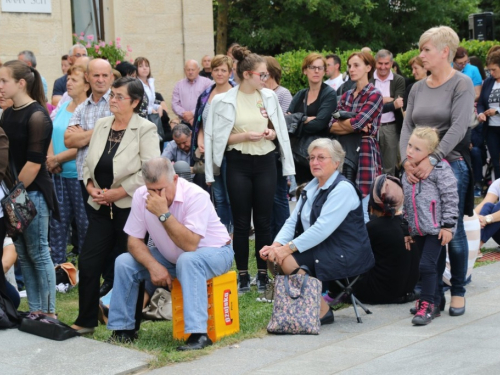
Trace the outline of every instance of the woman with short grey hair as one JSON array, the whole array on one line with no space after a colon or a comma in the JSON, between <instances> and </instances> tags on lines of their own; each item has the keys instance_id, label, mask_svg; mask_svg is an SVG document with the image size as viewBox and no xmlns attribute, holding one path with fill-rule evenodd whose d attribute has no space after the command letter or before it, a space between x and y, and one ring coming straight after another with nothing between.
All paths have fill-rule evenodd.
<instances>
[{"instance_id":1,"label":"woman with short grey hair","mask_svg":"<svg viewBox=\"0 0 500 375\"><path fill-rule=\"evenodd\" d=\"M324 283L342 278L356 276L367 272L375 264L364 220L361 191L340 173L345 154L339 141L326 138L319 138L311 143L308 149L310 169L314 178L305 187L297 203L296 208L279 233L271 246L264 246L260 251L261 258L269 262L270 270L274 269L273 263L278 263L284 274L290 274L300 266L307 266L312 276L316 277ZM333 324L333 313L321 297L321 324Z\"/></svg>"},{"instance_id":2,"label":"woman with short grey hair","mask_svg":"<svg viewBox=\"0 0 500 375\"><path fill-rule=\"evenodd\" d=\"M401 132L400 145L402 164L409 182L415 184L427 178L433 169L441 160L446 159L452 168L458 183L459 205L459 216L455 234L448 246L452 277L450 315L455 316L465 314L465 285L469 250L463 222L464 213L473 216L474 200L474 187L469 146L470 142L469 126L473 115L475 93L471 78L453 69L451 63L459 44L458 34L447 26L433 27L422 34L419 42L420 54L424 67L431 75L414 84L409 94L406 114ZM417 165L406 159L406 149L411 134L416 125L434 127L440 135L440 142L435 151ZM438 264L438 275L442 274L445 268L446 252L442 251ZM440 300L434 301L435 305L440 305Z\"/></svg>"}]
</instances>

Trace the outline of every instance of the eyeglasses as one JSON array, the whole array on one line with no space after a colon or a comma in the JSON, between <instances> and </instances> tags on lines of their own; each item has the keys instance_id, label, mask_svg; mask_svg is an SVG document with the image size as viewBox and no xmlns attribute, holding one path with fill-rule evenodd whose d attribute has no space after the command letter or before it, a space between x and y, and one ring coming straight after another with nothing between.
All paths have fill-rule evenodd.
<instances>
[{"instance_id":1,"label":"eyeglasses","mask_svg":"<svg viewBox=\"0 0 500 375\"><path fill-rule=\"evenodd\" d=\"M116 99L118 101L122 101L126 99L132 99L129 97L124 97L120 95L115 95L112 91L109 96L110 100L112 99Z\"/></svg>"},{"instance_id":2,"label":"eyeglasses","mask_svg":"<svg viewBox=\"0 0 500 375\"><path fill-rule=\"evenodd\" d=\"M321 155L319 156L311 156L307 157L307 159L310 163L315 161L316 159L319 163L323 163L326 159L330 159L333 157L328 157Z\"/></svg>"},{"instance_id":3,"label":"eyeglasses","mask_svg":"<svg viewBox=\"0 0 500 375\"><path fill-rule=\"evenodd\" d=\"M320 72L325 70L324 66L314 66L310 65L306 67L308 68L308 69L312 71L318 71Z\"/></svg>"},{"instance_id":4,"label":"eyeglasses","mask_svg":"<svg viewBox=\"0 0 500 375\"><path fill-rule=\"evenodd\" d=\"M78 58L84 56L84 57L89 56L85 53L83 54L79 53L75 53L74 56L76 56Z\"/></svg>"},{"instance_id":5,"label":"eyeglasses","mask_svg":"<svg viewBox=\"0 0 500 375\"><path fill-rule=\"evenodd\" d=\"M258 75L259 75L261 80L261 81L265 81L268 80L269 76L269 73L262 73L251 71L247 71L251 73L251 74Z\"/></svg>"}]
</instances>

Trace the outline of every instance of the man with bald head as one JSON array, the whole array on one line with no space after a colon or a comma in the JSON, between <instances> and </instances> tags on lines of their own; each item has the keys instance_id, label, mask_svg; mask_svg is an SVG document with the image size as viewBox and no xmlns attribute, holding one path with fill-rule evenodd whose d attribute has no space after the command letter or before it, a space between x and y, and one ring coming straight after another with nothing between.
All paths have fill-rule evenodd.
<instances>
[{"instance_id":1,"label":"man with bald head","mask_svg":"<svg viewBox=\"0 0 500 375\"><path fill-rule=\"evenodd\" d=\"M83 165L88 151L88 147L96 121L100 118L110 116L109 101L110 88L113 80L113 75L112 68L109 62L103 59L93 59L88 64L86 78L90 85L92 93L84 102L77 107L69 123L68 129L66 130L64 139L66 148L78 148L77 157L76 161L79 181L83 180ZM82 182L82 191L87 194L87 192Z\"/></svg>"},{"instance_id":2,"label":"man with bald head","mask_svg":"<svg viewBox=\"0 0 500 375\"><path fill-rule=\"evenodd\" d=\"M97 58L88 62L87 71L85 76L90 85L92 93L85 101L76 108L64 136L65 146L68 148L78 148L76 161L78 176L81 186L82 194L86 209L89 210L88 200L89 196L83 181L83 167L88 151L88 146L90 142L95 124L100 118L111 116L109 105L109 98L111 85L113 81L113 74L111 64L106 60ZM112 288L114 275L112 264L104 270L104 281L99 294L104 295ZM78 60L74 63L78 64Z\"/></svg>"},{"instance_id":3,"label":"man with bald head","mask_svg":"<svg viewBox=\"0 0 500 375\"><path fill-rule=\"evenodd\" d=\"M174 88L172 98L172 106L173 110L185 124L192 126L193 122L196 105L197 100L200 94L213 84L213 81L207 78L199 76L200 67L196 60L188 60L185 64L184 71L186 76L187 77L177 82Z\"/></svg>"}]
</instances>

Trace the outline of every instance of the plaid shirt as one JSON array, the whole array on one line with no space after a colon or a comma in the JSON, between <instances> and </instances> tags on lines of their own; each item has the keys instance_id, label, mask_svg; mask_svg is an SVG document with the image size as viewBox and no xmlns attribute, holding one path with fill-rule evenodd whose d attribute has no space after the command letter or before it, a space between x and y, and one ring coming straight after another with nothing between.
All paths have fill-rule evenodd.
<instances>
[{"instance_id":1,"label":"plaid shirt","mask_svg":"<svg viewBox=\"0 0 500 375\"><path fill-rule=\"evenodd\" d=\"M371 123L371 128L368 133L363 133L359 155L358 169L357 173L356 182L364 198L368 195L371 186L376 177L382 173L381 165L382 165L379 147L376 137L379 129L383 105L383 97L379 90L375 88L373 84L369 83L361 91L355 99L353 94L355 89L349 90L343 94L337 109L340 110L357 113L356 117L350 119L351 125L355 131L360 132Z\"/></svg>"},{"instance_id":2,"label":"plaid shirt","mask_svg":"<svg viewBox=\"0 0 500 375\"><path fill-rule=\"evenodd\" d=\"M111 116L111 113L109 107L109 99L110 89L99 101L96 105L95 101L94 103L92 94L81 104L77 107L70 121L68 126L73 126L78 125L85 131L94 129L95 123L101 118ZM83 166L88 150L88 146L78 149L77 153L76 162L79 180L83 180Z\"/></svg>"}]
</instances>

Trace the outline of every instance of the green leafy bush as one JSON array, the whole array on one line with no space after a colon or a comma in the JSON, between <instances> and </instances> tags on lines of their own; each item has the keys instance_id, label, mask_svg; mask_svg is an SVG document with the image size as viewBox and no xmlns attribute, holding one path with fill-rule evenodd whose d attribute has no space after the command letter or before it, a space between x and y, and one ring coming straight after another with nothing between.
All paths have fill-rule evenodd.
<instances>
[{"instance_id":1,"label":"green leafy bush","mask_svg":"<svg viewBox=\"0 0 500 375\"><path fill-rule=\"evenodd\" d=\"M307 86L307 80L301 69L302 62L307 55L314 51L300 50L295 50L275 56L283 69L281 85L289 89L293 95L300 90ZM467 49L469 56L478 56L485 65L485 62L488 50L494 45L499 45L500 41L491 41L463 40L460 45ZM419 54L419 49L414 49L403 53L397 54L394 58L398 63L403 73L407 77L412 77L411 71L411 67L408 66L408 62L415 56ZM347 69L346 62L348 57L357 50L338 51L333 52L340 57L342 63L340 71L345 72ZM319 52L325 56L332 52L323 50Z\"/></svg>"},{"instance_id":2,"label":"green leafy bush","mask_svg":"<svg viewBox=\"0 0 500 375\"><path fill-rule=\"evenodd\" d=\"M288 52L275 56L282 68L282 76L281 85L289 90L293 95L307 86L307 78L303 73L301 68L304 58L310 53L315 51L297 50ZM341 58L341 71L346 71L346 61L350 54L357 50L337 51L333 52ZM318 51L324 56L332 53L332 51Z\"/></svg>"}]
</instances>

